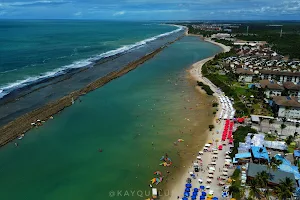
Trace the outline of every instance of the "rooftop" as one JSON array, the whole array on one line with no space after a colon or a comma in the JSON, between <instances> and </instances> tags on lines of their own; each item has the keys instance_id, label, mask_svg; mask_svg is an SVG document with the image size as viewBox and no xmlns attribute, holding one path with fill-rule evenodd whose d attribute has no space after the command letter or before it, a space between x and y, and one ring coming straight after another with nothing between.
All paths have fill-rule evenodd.
<instances>
[{"instance_id":1,"label":"rooftop","mask_svg":"<svg viewBox=\"0 0 300 200\"><path fill-rule=\"evenodd\" d=\"M274 170L269 170L266 165L262 165L251 163L249 163L248 171L247 172L247 176L254 177L259 173L263 171L269 172L271 175L269 179L267 180L271 183L279 184L281 180L284 180L285 178L289 178L293 180L293 181L296 186L296 180L295 182L294 174L288 172L280 171L282 170L278 170L272 171Z\"/></svg>"},{"instance_id":2,"label":"rooftop","mask_svg":"<svg viewBox=\"0 0 300 200\"><path fill-rule=\"evenodd\" d=\"M244 68L237 68L236 71L237 74L242 74L253 75L254 73L252 71L243 69Z\"/></svg>"},{"instance_id":3,"label":"rooftop","mask_svg":"<svg viewBox=\"0 0 300 200\"><path fill-rule=\"evenodd\" d=\"M300 89L300 85L299 84L295 84L292 82L284 82L283 84L284 88L285 88L289 90L294 90L299 91Z\"/></svg>"},{"instance_id":4,"label":"rooftop","mask_svg":"<svg viewBox=\"0 0 300 200\"><path fill-rule=\"evenodd\" d=\"M288 72L280 71L264 70L260 70L260 73L263 74L276 75L291 76L300 77L300 72Z\"/></svg>"},{"instance_id":5,"label":"rooftop","mask_svg":"<svg viewBox=\"0 0 300 200\"><path fill-rule=\"evenodd\" d=\"M277 90L284 90L284 88L275 82L273 81L265 80L261 80L259 81L261 88L265 88Z\"/></svg>"},{"instance_id":6,"label":"rooftop","mask_svg":"<svg viewBox=\"0 0 300 200\"><path fill-rule=\"evenodd\" d=\"M263 159L270 161L269 160L269 156L267 151L265 147L252 146L251 149L252 154L254 158Z\"/></svg>"},{"instance_id":7,"label":"rooftop","mask_svg":"<svg viewBox=\"0 0 300 200\"><path fill-rule=\"evenodd\" d=\"M273 100L278 106L294 107L300 108L300 103L298 101L297 97L281 96L275 96L274 95Z\"/></svg>"}]
</instances>

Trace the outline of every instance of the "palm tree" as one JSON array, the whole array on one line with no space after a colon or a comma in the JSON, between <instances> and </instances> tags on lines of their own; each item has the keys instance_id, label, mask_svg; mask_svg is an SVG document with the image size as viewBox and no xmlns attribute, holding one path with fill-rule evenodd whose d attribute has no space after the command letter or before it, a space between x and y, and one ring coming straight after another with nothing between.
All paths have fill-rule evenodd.
<instances>
[{"instance_id":1,"label":"palm tree","mask_svg":"<svg viewBox=\"0 0 300 200\"><path fill-rule=\"evenodd\" d=\"M257 186L258 186L258 183L256 179L255 178L249 181L249 183L250 188L249 189L249 196L254 198L260 196L260 194L259 196L260 191Z\"/></svg>"},{"instance_id":2,"label":"palm tree","mask_svg":"<svg viewBox=\"0 0 300 200\"><path fill-rule=\"evenodd\" d=\"M274 190L276 194L279 199L280 200L284 200L288 198L292 197L293 193L295 190L295 185L292 179L287 177L283 180L280 180L280 182L278 186L276 186Z\"/></svg>"},{"instance_id":3,"label":"palm tree","mask_svg":"<svg viewBox=\"0 0 300 200\"><path fill-rule=\"evenodd\" d=\"M274 157L273 156L268 164L268 166L267 166L269 170L273 169L271 170L275 171L279 168L277 167L282 164L282 161L280 160L278 160ZM269 172L270 174L270 171Z\"/></svg>"},{"instance_id":4,"label":"palm tree","mask_svg":"<svg viewBox=\"0 0 300 200\"><path fill-rule=\"evenodd\" d=\"M229 189L229 194L238 193L240 193L240 187L236 185L234 185L234 184L230 186Z\"/></svg>"},{"instance_id":5,"label":"palm tree","mask_svg":"<svg viewBox=\"0 0 300 200\"><path fill-rule=\"evenodd\" d=\"M268 188L266 188L263 192L263 197L264 195L265 199L269 200L272 195L271 190Z\"/></svg>"},{"instance_id":6,"label":"palm tree","mask_svg":"<svg viewBox=\"0 0 300 200\"><path fill-rule=\"evenodd\" d=\"M259 173L258 173L255 178L257 182L258 186L260 186L262 188L266 187L268 182L269 177L270 177L269 173L265 172L267 171L263 171Z\"/></svg>"}]
</instances>

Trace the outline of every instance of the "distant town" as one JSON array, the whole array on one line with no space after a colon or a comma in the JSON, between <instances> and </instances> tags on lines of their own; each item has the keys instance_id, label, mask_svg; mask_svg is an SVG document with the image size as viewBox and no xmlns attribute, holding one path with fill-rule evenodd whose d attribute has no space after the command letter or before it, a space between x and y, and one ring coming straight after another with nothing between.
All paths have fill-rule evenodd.
<instances>
[{"instance_id":1,"label":"distant town","mask_svg":"<svg viewBox=\"0 0 300 200\"><path fill-rule=\"evenodd\" d=\"M232 47L229 52L219 54L205 64L202 69L203 75L230 98L236 111L235 115L231 120L236 121L233 135L234 141L230 155L236 168L231 177L234 181L230 183L229 193L236 199L252 198L275 199L300 199L300 165L299 161L300 155L300 141L298 128L300 124L300 56L296 50L299 43L299 26L294 27L296 31L292 30L291 25L269 24L243 24L187 23L182 25L189 27L189 34L200 35L205 40L211 40ZM290 38L297 38L292 45ZM252 26L256 28L251 32ZM285 190L285 192L278 191Z\"/></svg>"}]
</instances>

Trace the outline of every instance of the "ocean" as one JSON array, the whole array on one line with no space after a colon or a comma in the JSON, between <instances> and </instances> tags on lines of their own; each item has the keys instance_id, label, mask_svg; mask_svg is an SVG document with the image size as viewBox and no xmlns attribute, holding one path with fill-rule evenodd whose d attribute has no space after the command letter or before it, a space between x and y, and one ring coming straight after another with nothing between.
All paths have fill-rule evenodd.
<instances>
[{"instance_id":1,"label":"ocean","mask_svg":"<svg viewBox=\"0 0 300 200\"><path fill-rule=\"evenodd\" d=\"M150 191L149 185L152 178L157 176L152 173L157 170L161 171L164 177L163 183L158 184L158 189L174 180L175 173L182 168L182 164L192 159L192 152L196 152L197 146L205 143L206 137L204 133L212 119L211 98L198 93L195 89L195 82L189 79L187 70L194 62L213 55L221 51L219 47L202 41L197 37L185 37L167 48L134 70L94 91L83 96L70 107L56 115L42 126L29 131L22 140L16 140L18 147L11 143L0 149L0 186L1 198L14 200L23 199L37 200L70 199L78 200L87 199L92 200L103 199L126 199L131 200L148 198ZM167 153L172 160L172 166L168 168L160 166L160 158ZM163 33L161 25L153 25L160 29L155 35ZM174 27L166 26L165 32L173 31ZM179 139L184 139L183 143L175 143ZM145 38L138 38L135 42ZM48 72L48 69L40 73ZM168 194L163 192L162 196Z\"/></svg>"},{"instance_id":2,"label":"ocean","mask_svg":"<svg viewBox=\"0 0 300 200\"><path fill-rule=\"evenodd\" d=\"M162 35L176 30L178 27L162 25L157 23L135 22L113 22L97 21L43 20L24 20L20 21L12 20L0 20L0 98L17 88L23 87L37 81L47 78L59 75L70 69L83 67L91 64L96 60L138 48Z\"/></svg>"}]
</instances>

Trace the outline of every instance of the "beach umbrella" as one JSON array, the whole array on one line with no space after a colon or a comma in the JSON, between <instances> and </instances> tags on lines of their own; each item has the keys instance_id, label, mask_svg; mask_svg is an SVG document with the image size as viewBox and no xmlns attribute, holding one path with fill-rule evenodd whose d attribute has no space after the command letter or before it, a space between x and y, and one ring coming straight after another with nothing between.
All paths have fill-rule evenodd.
<instances>
[{"instance_id":1,"label":"beach umbrella","mask_svg":"<svg viewBox=\"0 0 300 200\"><path fill-rule=\"evenodd\" d=\"M192 196L191 199L194 200L196 199L196 196Z\"/></svg>"},{"instance_id":2,"label":"beach umbrella","mask_svg":"<svg viewBox=\"0 0 300 200\"><path fill-rule=\"evenodd\" d=\"M185 192L184 195L185 197L189 197L190 195L190 193L189 192Z\"/></svg>"},{"instance_id":3,"label":"beach umbrella","mask_svg":"<svg viewBox=\"0 0 300 200\"><path fill-rule=\"evenodd\" d=\"M194 188L194 192L198 192L199 191L198 188Z\"/></svg>"},{"instance_id":4,"label":"beach umbrella","mask_svg":"<svg viewBox=\"0 0 300 200\"><path fill-rule=\"evenodd\" d=\"M193 186L189 183L187 184L186 185L187 188L191 188Z\"/></svg>"},{"instance_id":5,"label":"beach umbrella","mask_svg":"<svg viewBox=\"0 0 300 200\"><path fill-rule=\"evenodd\" d=\"M218 198L217 197L213 197L212 200L218 200Z\"/></svg>"},{"instance_id":6,"label":"beach umbrella","mask_svg":"<svg viewBox=\"0 0 300 200\"><path fill-rule=\"evenodd\" d=\"M162 173L160 171L156 171L155 170L154 175L160 175L161 177Z\"/></svg>"},{"instance_id":7,"label":"beach umbrella","mask_svg":"<svg viewBox=\"0 0 300 200\"><path fill-rule=\"evenodd\" d=\"M193 192L193 196L197 196L198 194L198 192Z\"/></svg>"},{"instance_id":8,"label":"beach umbrella","mask_svg":"<svg viewBox=\"0 0 300 200\"><path fill-rule=\"evenodd\" d=\"M206 192L202 192L202 196L206 196Z\"/></svg>"},{"instance_id":9,"label":"beach umbrella","mask_svg":"<svg viewBox=\"0 0 300 200\"><path fill-rule=\"evenodd\" d=\"M190 192L190 188L186 188L185 191L186 192Z\"/></svg>"},{"instance_id":10,"label":"beach umbrella","mask_svg":"<svg viewBox=\"0 0 300 200\"><path fill-rule=\"evenodd\" d=\"M201 184L200 189L204 190L206 188L202 185Z\"/></svg>"},{"instance_id":11,"label":"beach umbrella","mask_svg":"<svg viewBox=\"0 0 300 200\"><path fill-rule=\"evenodd\" d=\"M225 192L223 192L222 195L223 199L225 197L227 197L227 193Z\"/></svg>"},{"instance_id":12,"label":"beach umbrella","mask_svg":"<svg viewBox=\"0 0 300 200\"><path fill-rule=\"evenodd\" d=\"M207 197L205 196L200 196L200 199L205 199Z\"/></svg>"},{"instance_id":13,"label":"beach umbrella","mask_svg":"<svg viewBox=\"0 0 300 200\"><path fill-rule=\"evenodd\" d=\"M150 180L152 183L152 184L156 182L156 178L154 178Z\"/></svg>"},{"instance_id":14,"label":"beach umbrella","mask_svg":"<svg viewBox=\"0 0 300 200\"><path fill-rule=\"evenodd\" d=\"M188 198L187 197L183 197L182 200L188 200Z\"/></svg>"}]
</instances>

